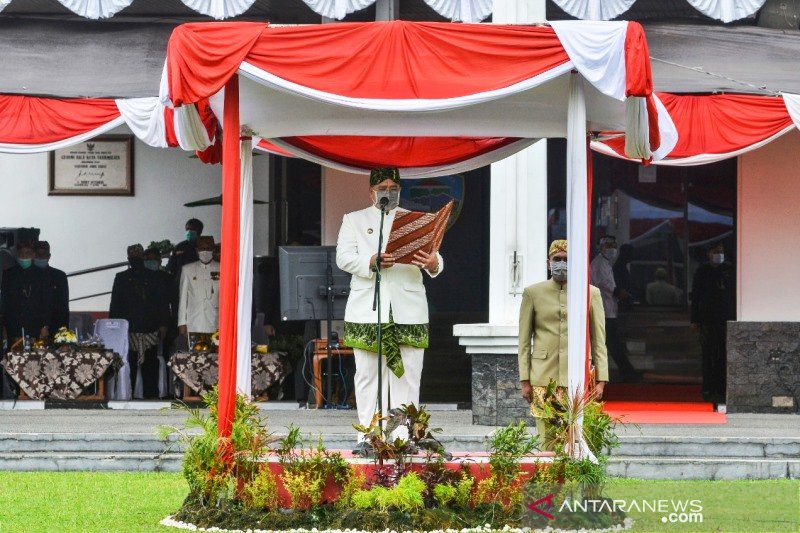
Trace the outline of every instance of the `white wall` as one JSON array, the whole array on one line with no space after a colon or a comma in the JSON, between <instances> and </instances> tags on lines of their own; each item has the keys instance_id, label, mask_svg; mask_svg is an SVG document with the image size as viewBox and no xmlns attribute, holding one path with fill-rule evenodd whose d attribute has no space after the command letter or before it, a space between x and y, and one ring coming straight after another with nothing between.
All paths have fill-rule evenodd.
<instances>
[{"instance_id":1,"label":"white wall","mask_svg":"<svg viewBox=\"0 0 800 533\"><path fill-rule=\"evenodd\" d=\"M183 203L220 194L221 166L206 165L179 149L160 149L152 148L136 140L134 148L134 197L48 196L48 154L19 155L0 154L0 227L37 227L41 229L41 239L50 241L53 266L69 272L126 260L127 245L139 242L145 246L154 240L170 239L174 244L183 239L185 220L194 217L205 223L204 233L219 238L221 208L217 206L186 208ZM71 298L110 291L116 270L69 278ZM267 200L268 182L268 156L254 157L254 194L256 198ZM267 205L255 206L255 254L265 254L267 247ZM107 311L110 298L106 296L71 302L72 311ZM112 133L130 133L123 126Z\"/></svg>"},{"instance_id":2,"label":"white wall","mask_svg":"<svg viewBox=\"0 0 800 533\"><path fill-rule=\"evenodd\" d=\"M336 245L337 239L343 216L347 213L365 208L370 205L369 186L369 177L364 174L353 174L325 167L322 167L322 245Z\"/></svg>"},{"instance_id":3,"label":"white wall","mask_svg":"<svg viewBox=\"0 0 800 533\"><path fill-rule=\"evenodd\" d=\"M800 307L797 296L800 292L800 208L800 172L797 155L800 151L800 134L796 130L759 149L740 157L738 168L738 258L737 262L738 294L738 319L742 321L800 321Z\"/></svg>"}]
</instances>

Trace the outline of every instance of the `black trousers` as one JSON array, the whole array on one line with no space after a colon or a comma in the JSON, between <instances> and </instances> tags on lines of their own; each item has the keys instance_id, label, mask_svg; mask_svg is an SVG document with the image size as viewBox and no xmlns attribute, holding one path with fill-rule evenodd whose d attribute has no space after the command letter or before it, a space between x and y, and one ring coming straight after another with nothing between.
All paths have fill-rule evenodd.
<instances>
[{"instance_id":1,"label":"black trousers","mask_svg":"<svg viewBox=\"0 0 800 533\"><path fill-rule=\"evenodd\" d=\"M617 318L605 318L606 343L608 354L615 362L623 378L629 377L635 373L635 369L629 360L625 340L620 327L620 320Z\"/></svg>"},{"instance_id":2,"label":"black trousers","mask_svg":"<svg viewBox=\"0 0 800 533\"><path fill-rule=\"evenodd\" d=\"M700 324L700 337L702 356L703 393L724 397L726 390L726 368L727 364L726 347L726 322L706 324Z\"/></svg>"},{"instance_id":3,"label":"black trousers","mask_svg":"<svg viewBox=\"0 0 800 533\"><path fill-rule=\"evenodd\" d=\"M153 346L145 351L144 361L140 365L138 362L138 352L131 350L128 355L131 372L131 382L132 390L135 390L138 372L136 370L141 369L142 386L143 396L146 399L154 399L158 398L158 377L159 365L157 356L158 350L157 346Z\"/></svg>"}]
</instances>

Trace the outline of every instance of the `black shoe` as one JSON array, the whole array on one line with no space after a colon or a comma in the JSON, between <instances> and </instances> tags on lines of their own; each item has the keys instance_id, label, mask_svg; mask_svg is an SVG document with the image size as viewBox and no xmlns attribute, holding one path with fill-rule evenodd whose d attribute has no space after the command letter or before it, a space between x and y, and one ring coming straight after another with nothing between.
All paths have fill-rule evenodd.
<instances>
[{"instance_id":1,"label":"black shoe","mask_svg":"<svg viewBox=\"0 0 800 533\"><path fill-rule=\"evenodd\" d=\"M360 441L352 451L352 455L355 457L369 458L373 456L374 452L373 447L369 443L365 441Z\"/></svg>"}]
</instances>

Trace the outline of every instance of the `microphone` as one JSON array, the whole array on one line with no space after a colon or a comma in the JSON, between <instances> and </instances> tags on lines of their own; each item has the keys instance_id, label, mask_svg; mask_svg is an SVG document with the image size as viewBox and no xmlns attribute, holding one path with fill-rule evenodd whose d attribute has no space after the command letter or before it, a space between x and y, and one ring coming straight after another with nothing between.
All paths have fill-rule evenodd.
<instances>
[{"instance_id":1,"label":"microphone","mask_svg":"<svg viewBox=\"0 0 800 533\"><path fill-rule=\"evenodd\" d=\"M379 206L381 210L385 210L389 203L389 199L388 196L381 196L379 200Z\"/></svg>"}]
</instances>

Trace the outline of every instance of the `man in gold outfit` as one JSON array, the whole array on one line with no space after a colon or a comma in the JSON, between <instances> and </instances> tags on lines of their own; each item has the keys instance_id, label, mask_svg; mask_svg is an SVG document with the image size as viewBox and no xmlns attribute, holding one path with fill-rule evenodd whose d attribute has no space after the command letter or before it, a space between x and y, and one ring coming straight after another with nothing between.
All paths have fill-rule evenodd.
<instances>
[{"instance_id":1,"label":"man in gold outfit","mask_svg":"<svg viewBox=\"0 0 800 533\"><path fill-rule=\"evenodd\" d=\"M531 404L531 410L536 419L540 439L546 448L550 439L545 434L545 424L540 415L538 407L543 402L548 383L553 380L557 383L559 393L563 393L568 383L567 279L567 240L554 240L550 246L548 256L548 267L551 273L551 279L528 286L524 290L520 311L518 364L523 397ZM604 313L600 290L590 285L589 331L592 362L594 366L597 383L594 390L597 399L602 398L605 384L608 380L607 354L605 342Z\"/></svg>"}]
</instances>

